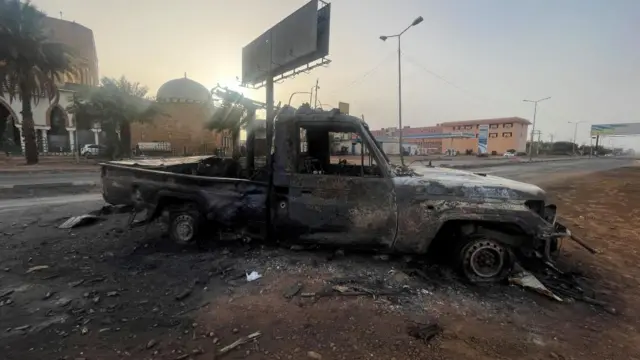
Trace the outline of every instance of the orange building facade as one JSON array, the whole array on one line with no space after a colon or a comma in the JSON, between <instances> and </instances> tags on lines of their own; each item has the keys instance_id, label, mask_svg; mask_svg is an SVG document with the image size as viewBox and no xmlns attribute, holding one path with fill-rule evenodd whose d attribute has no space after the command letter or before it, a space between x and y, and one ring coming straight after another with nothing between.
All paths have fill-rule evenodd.
<instances>
[{"instance_id":1,"label":"orange building facade","mask_svg":"<svg viewBox=\"0 0 640 360\"><path fill-rule=\"evenodd\" d=\"M487 150L489 154L500 155L510 150L518 152L524 152L526 147L528 127L530 123L527 119L516 117L501 118L447 122L442 123L435 126L418 127L414 128L408 126L403 128L403 147L412 149L420 155L435 154L441 154L451 150L463 154L470 152L474 154L478 154L478 138L481 125L488 125ZM371 130L372 134L380 141L397 141L399 134L398 128L384 128L379 130Z\"/></svg>"},{"instance_id":2,"label":"orange building facade","mask_svg":"<svg viewBox=\"0 0 640 360\"><path fill-rule=\"evenodd\" d=\"M503 154L509 150L514 150L517 152L524 152L526 148L528 126L531 124L528 120L517 117L510 117L506 118L501 118L461 121L440 123L443 133L452 133L461 132L464 134L473 134L474 138L455 138L444 140L443 148L452 149L463 154L469 150L471 150L473 154L478 152L478 137L480 125L489 125L488 133L487 150L489 154L499 155Z\"/></svg>"}]
</instances>

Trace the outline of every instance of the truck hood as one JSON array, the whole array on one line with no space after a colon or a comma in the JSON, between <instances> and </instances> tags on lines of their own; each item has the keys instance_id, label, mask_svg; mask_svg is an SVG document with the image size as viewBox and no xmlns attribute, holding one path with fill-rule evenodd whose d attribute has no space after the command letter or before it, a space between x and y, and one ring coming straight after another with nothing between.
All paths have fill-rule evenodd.
<instances>
[{"instance_id":1,"label":"truck hood","mask_svg":"<svg viewBox=\"0 0 640 360\"><path fill-rule=\"evenodd\" d=\"M529 200L544 200L546 196L545 192L538 186L491 175L447 168L418 166L410 168L416 172L416 176L400 176L393 178L396 186L418 187L417 192L435 196L449 196L478 199Z\"/></svg>"}]
</instances>

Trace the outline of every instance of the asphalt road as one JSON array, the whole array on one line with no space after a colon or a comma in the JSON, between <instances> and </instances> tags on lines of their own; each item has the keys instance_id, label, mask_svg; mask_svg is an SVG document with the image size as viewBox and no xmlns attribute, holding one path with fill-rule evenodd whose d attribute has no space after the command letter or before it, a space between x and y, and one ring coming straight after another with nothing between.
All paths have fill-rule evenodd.
<instances>
[{"instance_id":1,"label":"asphalt road","mask_svg":"<svg viewBox=\"0 0 640 360\"><path fill-rule=\"evenodd\" d=\"M37 185L63 183L81 183L94 182L98 183L100 180L100 173L97 171L75 171L64 173L38 172L25 173L21 172L11 173L7 172L3 173L0 172L0 189L4 186L21 185ZM432 161L432 166L446 166L475 165L484 162L489 166L500 163L519 161L516 159L471 159L463 158L461 159L437 160ZM565 160L559 162L566 163L565 158L558 158L554 161L561 160ZM391 161L399 162L395 158ZM420 162L413 162L414 166ZM428 164L428 159L423 162ZM576 160L579 162L588 160Z\"/></svg>"},{"instance_id":2,"label":"asphalt road","mask_svg":"<svg viewBox=\"0 0 640 360\"><path fill-rule=\"evenodd\" d=\"M32 173L8 173L0 174L0 186L11 185L36 185L61 183L84 182L96 182L100 181L100 173L96 171L91 172L79 172L57 173L36 172Z\"/></svg>"},{"instance_id":3,"label":"asphalt road","mask_svg":"<svg viewBox=\"0 0 640 360\"><path fill-rule=\"evenodd\" d=\"M82 214L100 208L104 203L99 193L88 193L90 194L71 195L25 199L6 200L0 201L0 224L19 223L29 219L49 218L53 219ZM497 166L473 169L470 171L509 178L515 180L541 184L551 179L558 180L564 176L581 175L600 171L604 171L631 165L635 160L609 159L594 159L574 162L545 162L504 166Z\"/></svg>"}]
</instances>

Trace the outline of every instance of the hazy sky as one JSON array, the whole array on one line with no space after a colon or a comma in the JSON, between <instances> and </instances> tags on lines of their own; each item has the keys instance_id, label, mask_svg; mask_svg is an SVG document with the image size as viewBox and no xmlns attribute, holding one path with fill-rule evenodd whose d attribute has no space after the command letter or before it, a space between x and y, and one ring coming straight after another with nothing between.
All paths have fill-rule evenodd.
<instances>
[{"instance_id":1,"label":"hazy sky","mask_svg":"<svg viewBox=\"0 0 640 360\"><path fill-rule=\"evenodd\" d=\"M532 119L533 105L521 100L553 97L538 106L537 128L543 131L543 139L570 140L574 129L567 121L585 121L590 123L639 122L640 116L640 0L333 0L332 7L330 66L276 85L276 101L287 102L292 91L308 91L320 79L319 101L336 106L338 101L349 102L354 115L362 114L373 129L397 125L397 72L396 41L379 41L379 35L398 33L419 15L426 20L403 35L403 121L412 127L430 125L445 121L514 116ZM51 16L79 22L94 31L102 76L125 76L148 86L153 93L166 81L184 74L210 88L217 83L237 87L236 76L241 76L241 48L256 37L304 4L306 0L185 0L181 1L135 0L33 0L35 4ZM640 148L640 138L618 139L613 144ZM589 142L588 124L580 124L577 142ZM264 101L264 91L244 91L248 95ZM293 105L298 105L308 97L301 95L294 97Z\"/></svg>"}]
</instances>

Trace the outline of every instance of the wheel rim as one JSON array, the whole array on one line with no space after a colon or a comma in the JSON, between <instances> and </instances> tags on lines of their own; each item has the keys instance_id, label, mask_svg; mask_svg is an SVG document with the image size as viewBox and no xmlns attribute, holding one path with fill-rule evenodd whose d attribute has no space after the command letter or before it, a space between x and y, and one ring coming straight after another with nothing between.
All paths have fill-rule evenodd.
<instances>
[{"instance_id":1,"label":"wheel rim","mask_svg":"<svg viewBox=\"0 0 640 360\"><path fill-rule=\"evenodd\" d=\"M466 264L473 275L485 279L493 278L499 275L503 269L505 262L505 250L503 246L493 241L479 241L470 246L465 255Z\"/></svg>"},{"instance_id":2,"label":"wheel rim","mask_svg":"<svg viewBox=\"0 0 640 360\"><path fill-rule=\"evenodd\" d=\"M176 241L180 243L188 243L192 241L194 236L195 230L195 222L192 216L186 215L178 215L174 220L173 226L174 230L173 230L175 237Z\"/></svg>"}]
</instances>

